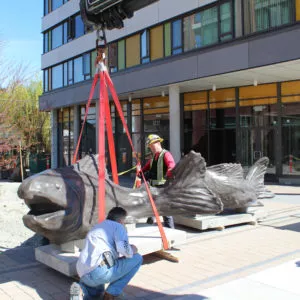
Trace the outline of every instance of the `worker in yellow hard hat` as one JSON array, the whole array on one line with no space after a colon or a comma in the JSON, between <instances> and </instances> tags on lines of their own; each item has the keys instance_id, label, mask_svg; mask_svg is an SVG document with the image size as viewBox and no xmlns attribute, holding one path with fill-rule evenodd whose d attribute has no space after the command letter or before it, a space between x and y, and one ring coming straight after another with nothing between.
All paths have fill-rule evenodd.
<instances>
[{"instance_id":1,"label":"worker in yellow hard hat","mask_svg":"<svg viewBox=\"0 0 300 300\"><path fill-rule=\"evenodd\" d=\"M173 157L171 153L165 149L163 149L161 143L163 142L163 138L155 134L150 134L147 138L146 142L146 146L151 150L152 154L152 158L148 160L146 164L142 169L143 172L149 172L148 178L151 186L158 187L162 187L165 183L167 179L172 177L172 170L175 166L175 162ZM164 216L163 218L165 227L174 228L174 224L173 217L169 216ZM153 224L153 217L149 217L146 223Z\"/></svg>"}]
</instances>

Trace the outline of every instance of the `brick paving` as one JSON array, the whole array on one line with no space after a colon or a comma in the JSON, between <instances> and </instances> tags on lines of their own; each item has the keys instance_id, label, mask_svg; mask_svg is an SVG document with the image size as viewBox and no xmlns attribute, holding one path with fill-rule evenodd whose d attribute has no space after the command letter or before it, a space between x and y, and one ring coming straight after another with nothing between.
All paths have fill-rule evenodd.
<instances>
[{"instance_id":1,"label":"brick paving","mask_svg":"<svg viewBox=\"0 0 300 300\"><path fill-rule=\"evenodd\" d=\"M180 262L174 263L161 259L153 255L144 256L144 262L140 270L130 283L125 289L128 299L148 300L153 299L208 299L201 295L201 290L213 287L236 279L241 278L294 259L300 258L300 202L286 203L282 202L279 195L275 199L266 201L265 205L269 215L267 219L255 226L249 225L241 225L228 228L222 231L213 230L201 233L194 230L189 230L187 243L180 246L179 256ZM46 266L35 261L33 247L20 247L0 253L0 299L25 299L68 299L69 288L73 280ZM295 192L294 188L292 193L297 194L300 188Z\"/></svg>"}]
</instances>

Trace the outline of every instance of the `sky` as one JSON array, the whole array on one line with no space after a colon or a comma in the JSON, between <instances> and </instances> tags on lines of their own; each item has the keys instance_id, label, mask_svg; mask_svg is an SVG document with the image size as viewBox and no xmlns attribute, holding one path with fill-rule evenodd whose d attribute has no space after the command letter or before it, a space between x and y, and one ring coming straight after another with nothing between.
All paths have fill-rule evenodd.
<instances>
[{"instance_id":1,"label":"sky","mask_svg":"<svg viewBox=\"0 0 300 300\"><path fill-rule=\"evenodd\" d=\"M41 33L41 22L43 15L43 0L16 0L14 1L0 0L0 41L4 43L1 50L1 54L5 60L14 62L23 63L24 65L28 65L28 70L33 71L39 71L41 68L41 57L43 46L43 37Z\"/></svg>"}]
</instances>

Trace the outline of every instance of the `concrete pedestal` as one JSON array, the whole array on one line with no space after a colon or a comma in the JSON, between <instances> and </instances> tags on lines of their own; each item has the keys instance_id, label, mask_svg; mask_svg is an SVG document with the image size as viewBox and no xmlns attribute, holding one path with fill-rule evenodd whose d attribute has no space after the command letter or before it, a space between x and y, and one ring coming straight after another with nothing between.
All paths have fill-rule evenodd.
<instances>
[{"instance_id":1,"label":"concrete pedestal","mask_svg":"<svg viewBox=\"0 0 300 300\"><path fill-rule=\"evenodd\" d=\"M189 227L201 230L212 229L223 230L227 226L240 224L245 223L256 225L258 221L262 220L267 216L267 212L262 208L249 208L246 213L228 214L224 214L209 216L198 215L192 216L174 216L174 223L179 224Z\"/></svg>"},{"instance_id":2,"label":"concrete pedestal","mask_svg":"<svg viewBox=\"0 0 300 300\"><path fill-rule=\"evenodd\" d=\"M52 244L46 246L42 246L35 249L35 256L36 260L68 276L77 276L76 267L76 263L81 249L83 245L83 240L77 240L79 241L70 242L63 245L63 247ZM149 225L139 224L139 227L133 230L129 231L129 243L136 245L141 255L149 254L157 251L162 250L162 242L158 227L154 225L153 226ZM164 228L165 233L170 247L186 243L186 233L185 231L167 228ZM73 248L75 253L71 253ZM69 252L61 251L63 249Z\"/></svg>"}]
</instances>

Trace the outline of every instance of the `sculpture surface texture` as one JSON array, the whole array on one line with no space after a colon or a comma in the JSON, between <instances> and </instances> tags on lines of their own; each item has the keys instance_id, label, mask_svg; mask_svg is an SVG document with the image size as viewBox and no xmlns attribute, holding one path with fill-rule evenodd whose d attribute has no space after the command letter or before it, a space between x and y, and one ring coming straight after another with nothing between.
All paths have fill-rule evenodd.
<instances>
[{"instance_id":1,"label":"sculpture surface texture","mask_svg":"<svg viewBox=\"0 0 300 300\"><path fill-rule=\"evenodd\" d=\"M30 177L23 181L18 190L18 196L23 199L30 209L29 213L23 217L24 224L32 230L46 237L53 243L60 244L72 240L84 238L89 229L98 222L98 200L97 196L98 182L98 155L89 155L70 166L56 169L50 169ZM257 205L257 199L263 197L269 197L273 195L265 189L263 181L269 158L260 159L251 169L244 180L242 167L237 164L223 164L206 168L206 163L201 154L192 151L183 157L173 170L174 179L168 181L164 187L159 188L150 187L159 215L168 215L217 214L225 208L242 208ZM133 189L117 185L106 176L105 182L106 190L106 212L115 206L121 206L125 208L132 220L153 215L152 209L144 184L138 189Z\"/></svg>"}]
</instances>

